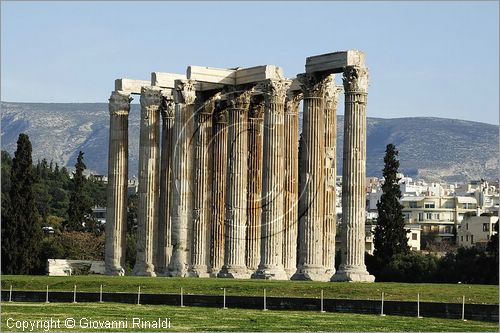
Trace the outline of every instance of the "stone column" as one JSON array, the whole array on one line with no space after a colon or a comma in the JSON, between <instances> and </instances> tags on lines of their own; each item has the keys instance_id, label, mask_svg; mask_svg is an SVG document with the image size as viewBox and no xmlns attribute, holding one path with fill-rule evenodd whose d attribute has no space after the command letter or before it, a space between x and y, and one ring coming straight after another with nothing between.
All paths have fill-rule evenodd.
<instances>
[{"instance_id":1,"label":"stone column","mask_svg":"<svg viewBox=\"0 0 500 333\"><path fill-rule=\"evenodd\" d=\"M219 93L207 99L203 96L199 96L202 104L197 109L195 113L195 133L194 138L195 144L194 148L195 152L194 160L195 182L195 188L194 209L192 250L190 276L201 277L209 277L208 269L210 256L210 241L209 234L211 215L211 207L212 201L211 184L212 150L210 145L210 141L212 137L212 117L216 99L221 97Z\"/></svg>"},{"instance_id":2,"label":"stone column","mask_svg":"<svg viewBox=\"0 0 500 333\"><path fill-rule=\"evenodd\" d=\"M326 270L323 264L323 233L325 176L324 178L325 144L324 103L325 91L331 83L332 76L316 74L299 74L298 78L304 93L304 107L303 130L304 149L303 154L304 159L303 163L305 179L304 188L300 200L304 201L299 205L305 209L299 228L299 261L297 271L291 279L306 280L328 281L330 276L326 274Z\"/></svg>"},{"instance_id":3,"label":"stone column","mask_svg":"<svg viewBox=\"0 0 500 333\"><path fill-rule=\"evenodd\" d=\"M141 92L141 114L140 131L139 154L139 183L138 194L139 198L138 213L137 240L137 251L136 262L134 268L134 275L149 276L155 276L153 257L153 247L154 237L153 232L158 219L159 169L159 135L160 125L159 118L161 99L161 90L150 87L142 87Z\"/></svg>"},{"instance_id":4,"label":"stone column","mask_svg":"<svg viewBox=\"0 0 500 333\"><path fill-rule=\"evenodd\" d=\"M218 101L216 105L213 118L213 140L212 138L213 154L212 183L212 197L211 242L211 275L214 276L221 270L224 263L224 231L225 209L227 178L227 146L228 120L227 103L224 101Z\"/></svg>"},{"instance_id":5,"label":"stone column","mask_svg":"<svg viewBox=\"0 0 500 333\"><path fill-rule=\"evenodd\" d=\"M298 159L299 131L298 116L300 100L302 99L302 94L298 93L289 93L286 99L284 121L284 173L284 219L283 223L284 227L283 246L283 263L285 271L290 278L295 272L297 267L297 247L298 225L298 185L299 181L298 170Z\"/></svg>"},{"instance_id":6,"label":"stone column","mask_svg":"<svg viewBox=\"0 0 500 333\"><path fill-rule=\"evenodd\" d=\"M283 265L283 231L284 199L283 195L284 179L284 109L286 93L291 83L290 81L278 80L267 80L262 86L263 93L265 101L264 122L263 176L263 188L262 192L263 208L261 224L261 258L258 270L253 277L260 278L287 280Z\"/></svg>"},{"instance_id":7,"label":"stone column","mask_svg":"<svg viewBox=\"0 0 500 333\"><path fill-rule=\"evenodd\" d=\"M262 191L262 165L263 143L263 127L264 103L262 98L257 101L253 101L250 107L248 131L249 140L248 197L248 205L247 209L248 221L246 239L246 265L248 270L252 273L256 271L260 262L261 223L262 205L261 199Z\"/></svg>"},{"instance_id":8,"label":"stone column","mask_svg":"<svg viewBox=\"0 0 500 333\"><path fill-rule=\"evenodd\" d=\"M109 100L110 128L109 139L108 175L107 198L107 222L105 225L105 234L106 238L105 251L105 271L107 275L124 275L124 269L122 265L122 248L125 247L125 240L123 237L123 231L127 225L127 197L128 175L128 117L130 109L130 101L132 100L129 95L118 91L113 91Z\"/></svg>"},{"instance_id":9,"label":"stone column","mask_svg":"<svg viewBox=\"0 0 500 333\"><path fill-rule=\"evenodd\" d=\"M225 248L224 265L217 277L236 278L248 278L250 275L247 270L245 263L245 242L247 218L247 194L248 162L248 115L250 99L252 91L237 87L230 91L228 95L229 111L229 120L228 143L229 162L226 218L225 223Z\"/></svg>"},{"instance_id":10,"label":"stone column","mask_svg":"<svg viewBox=\"0 0 500 333\"><path fill-rule=\"evenodd\" d=\"M172 97L168 96L163 98L161 111L162 123L161 157L160 178L160 183L159 218L157 232L158 245L157 249L155 266L157 274L164 275L168 275L168 267L172 253L171 236L170 210L171 194L172 172L173 135L174 113L174 103Z\"/></svg>"},{"instance_id":11,"label":"stone column","mask_svg":"<svg viewBox=\"0 0 500 333\"><path fill-rule=\"evenodd\" d=\"M364 262L365 244L365 209L366 201L365 188L366 166L366 105L368 81L368 72L366 68L356 67L346 67L343 78L345 94L344 137L343 156L342 195L342 235L341 263L336 274L332 277L332 281L347 281L374 282L374 277L367 272Z\"/></svg>"},{"instance_id":12,"label":"stone column","mask_svg":"<svg viewBox=\"0 0 500 333\"><path fill-rule=\"evenodd\" d=\"M325 205L325 211L323 223L323 264L327 270L327 274L332 275L335 273L335 248L336 226L336 135L337 137L336 128L337 124L336 117L336 113L339 95L341 90L340 87L335 86L333 76L332 79L332 85L326 90L325 101Z\"/></svg>"},{"instance_id":13,"label":"stone column","mask_svg":"<svg viewBox=\"0 0 500 333\"><path fill-rule=\"evenodd\" d=\"M193 166L191 141L193 137L193 119L196 96L194 86L194 82L189 80L176 80L173 93L175 105L175 114L173 138L174 145L172 159L172 189L171 187L172 198L170 210L171 214L172 248L172 255L169 267L169 272L171 276L187 276L190 262L191 226L193 204L192 181L192 170Z\"/></svg>"}]
</instances>

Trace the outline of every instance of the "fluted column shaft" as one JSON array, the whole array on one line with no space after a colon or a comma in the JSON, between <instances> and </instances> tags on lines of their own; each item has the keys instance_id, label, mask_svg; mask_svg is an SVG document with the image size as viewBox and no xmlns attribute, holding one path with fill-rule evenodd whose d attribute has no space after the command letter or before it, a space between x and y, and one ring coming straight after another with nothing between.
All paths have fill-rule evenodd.
<instances>
[{"instance_id":1,"label":"fluted column shaft","mask_svg":"<svg viewBox=\"0 0 500 333\"><path fill-rule=\"evenodd\" d=\"M262 191L263 207L261 225L261 258L258 270L254 277L260 278L287 279L283 264L283 231L284 199L283 195L284 179L284 112L286 92L292 82L281 80L267 80L262 87L266 104L264 114L264 138L263 161L263 184Z\"/></svg>"},{"instance_id":2,"label":"fluted column shaft","mask_svg":"<svg viewBox=\"0 0 500 333\"><path fill-rule=\"evenodd\" d=\"M365 212L366 198L365 189L366 167L366 103L368 80L368 73L366 68L354 67L346 67L343 79L345 94L344 136L342 198L342 247L341 264L337 273L332 277L332 281L351 281L374 282L374 277L368 274L364 263L365 241Z\"/></svg>"},{"instance_id":3,"label":"fluted column shaft","mask_svg":"<svg viewBox=\"0 0 500 333\"><path fill-rule=\"evenodd\" d=\"M262 203L261 199L262 191L262 182L263 126L264 104L262 100L251 103L248 128L249 155L248 182L247 232L246 237L246 265L249 271L254 272L258 267L260 260L261 226L260 228L262 209Z\"/></svg>"},{"instance_id":4,"label":"fluted column shaft","mask_svg":"<svg viewBox=\"0 0 500 333\"><path fill-rule=\"evenodd\" d=\"M210 145L210 141L212 137L212 116L215 104L215 96L202 102L204 104L199 106L195 115L195 156L194 160L195 182L194 214L193 225L192 258L192 265L190 275L198 277L208 277L208 271L210 255L210 242L209 237L211 214L211 204L212 200L211 185L212 149Z\"/></svg>"},{"instance_id":5,"label":"fluted column shaft","mask_svg":"<svg viewBox=\"0 0 500 333\"><path fill-rule=\"evenodd\" d=\"M323 263L329 274L335 273L335 248L336 226L336 140L336 127L337 123L336 118L336 112L340 88L332 84L326 92L325 101L325 210L323 228Z\"/></svg>"},{"instance_id":6,"label":"fluted column shaft","mask_svg":"<svg viewBox=\"0 0 500 333\"><path fill-rule=\"evenodd\" d=\"M228 148L229 152L228 192L225 227L225 248L224 265L218 276L232 278L246 278L250 276L246 269L245 258L245 244L247 217L247 190L248 168L248 113L251 93L247 90L238 90L228 93L229 113Z\"/></svg>"},{"instance_id":7,"label":"fluted column shaft","mask_svg":"<svg viewBox=\"0 0 500 333\"><path fill-rule=\"evenodd\" d=\"M290 278L295 273L297 266L297 247L298 225L298 193L299 177L298 173L299 135L299 127L298 118L299 104L302 94L292 94L287 97L285 108L284 125L284 171L284 217L283 226L284 230L283 243L283 263L285 271Z\"/></svg>"},{"instance_id":8,"label":"fluted column shaft","mask_svg":"<svg viewBox=\"0 0 500 333\"><path fill-rule=\"evenodd\" d=\"M331 76L323 76L311 74L302 74L297 76L303 89L304 96L303 138L304 142L303 163L305 178L304 191L301 195L301 206L305 209L301 222L299 236L299 262L297 271L292 278L310 280L328 280L329 278L323 265L323 233L325 177L324 163L325 159L325 144L324 103L325 90L331 83Z\"/></svg>"},{"instance_id":9,"label":"fluted column shaft","mask_svg":"<svg viewBox=\"0 0 500 333\"><path fill-rule=\"evenodd\" d=\"M227 178L227 146L228 120L227 105L223 102L218 102L214 111L213 124L213 142L212 140L213 152L212 185L212 206L211 233L211 274L216 275L221 269L224 263L224 235L225 209Z\"/></svg>"},{"instance_id":10,"label":"fluted column shaft","mask_svg":"<svg viewBox=\"0 0 500 333\"><path fill-rule=\"evenodd\" d=\"M186 276L190 265L190 250L191 242L193 199L192 178L193 174L192 170L193 166L193 148L191 145L191 141L194 131L193 129L194 123L193 117L196 97L193 82L188 80L176 80L173 92L175 105L175 115L173 136L174 140L172 171L172 189L171 187L172 198L170 210L171 211L172 245L172 255L169 267L169 274L172 276Z\"/></svg>"},{"instance_id":11,"label":"fluted column shaft","mask_svg":"<svg viewBox=\"0 0 500 333\"><path fill-rule=\"evenodd\" d=\"M170 259L172 253L171 236L170 209L171 194L172 172L173 133L174 115L174 106L173 99L164 97L162 101L161 115L162 119L161 161L160 172L160 188L159 211L159 216L157 232L157 244L156 262L155 266L157 274L166 275L168 272L168 267Z\"/></svg>"},{"instance_id":12,"label":"fluted column shaft","mask_svg":"<svg viewBox=\"0 0 500 333\"><path fill-rule=\"evenodd\" d=\"M140 131L139 154L139 183L138 194L139 198L138 213L137 240L137 251L136 262L134 268L134 275L155 276L153 257L153 245L154 239L153 232L158 219L159 187L159 135L160 125L159 118L161 98L161 92L157 89L143 87L141 90L141 116Z\"/></svg>"},{"instance_id":13,"label":"fluted column shaft","mask_svg":"<svg viewBox=\"0 0 500 333\"><path fill-rule=\"evenodd\" d=\"M125 239L123 235L127 225L127 197L128 175L128 117L130 109L130 103L131 99L128 94L113 91L109 100L110 126L109 137L107 203L107 222L105 226L105 234L106 238L105 251L105 271L107 275L124 275L122 252L122 248L125 247Z\"/></svg>"}]
</instances>

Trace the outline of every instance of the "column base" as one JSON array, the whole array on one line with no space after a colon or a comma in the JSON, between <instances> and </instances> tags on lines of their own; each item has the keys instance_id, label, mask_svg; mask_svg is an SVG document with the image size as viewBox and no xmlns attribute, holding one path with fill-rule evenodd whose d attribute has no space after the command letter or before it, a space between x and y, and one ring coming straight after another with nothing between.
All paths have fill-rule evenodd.
<instances>
[{"instance_id":1,"label":"column base","mask_svg":"<svg viewBox=\"0 0 500 333\"><path fill-rule=\"evenodd\" d=\"M291 280L298 280L319 281L325 282L330 281L331 275L327 275L327 270L322 266L303 266L298 268L294 275L291 278Z\"/></svg>"},{"instance_id":2,"label":"column base","mask_svg":"<svg viewBox=\"0 0 500 333\"><path fill-rule=\"evenodd\" d=\"M194 265L189 269L188 274L189 277L196 277L205 278L210 277L210 273L208 271L208 267L204 265Z\"/></svg>"},{"instance_id":3,"label":"column base","mask_svg":"<svg viewBox=\"0 0 500 333\"><path fill-rule=\"evenodd\" d=\"M340 265L339 270L331 277L330 281L335 282L364 282L371 283L375 281L375 277L369 274L365 266L352 266Z\"/></svg>"},{"instance_id":4,"label":"column base","mask_svg":"<svg viewBox=\"0 0 500 333\"><path fill-rule=\"evenodd\" d=\"M146 264L145 263L141 264L136 264L133 270L133 275L138 276L143 276L156 277L156 274L154 270L154 266L150 264Z\"/></svg>"},{"instance_id":5,"label":"column base","mask_svg":"<svg viewBox=\"0 0 500 333\"><path fill-rule=\"evenodd\" d=\"M221 270L217 275L218 278L225 278L244 279L249 279L251 274L250 274L245 266L224 266Z\"/></svg>"},{"instance_id":6,"label":"column base","mask_svg":"<svg viewBox=\"0 0 500 333\"><path fill-rule=\"evenodd\" d=\"M118 276L124 276L125 274L125 270L120 266L114 266L112 267L106 267L105 270L105 275Z\"/></svg>"},{"instance_id":7,"label":"column base","mask_svg":"<svg viewBox=\"0 0 500 333\"><path fill-rule=\"evenodd\" d=\"M288 280L288 276L283 267L272 267L260 266L258 270L253 274L252 274L251 278L256 279L282 280Z\"/></svg>"},{"instance_id":8,"label":"column base","mask_svg":"<svg viewBox=\"0 0 500 333\"><path fill-rule=\"evenodd\" d=\"M297 269L298 268L284 268L285 272L287 275L287 279L291 279L292 276L296 273Z\"/></svg>"}]
</instances>

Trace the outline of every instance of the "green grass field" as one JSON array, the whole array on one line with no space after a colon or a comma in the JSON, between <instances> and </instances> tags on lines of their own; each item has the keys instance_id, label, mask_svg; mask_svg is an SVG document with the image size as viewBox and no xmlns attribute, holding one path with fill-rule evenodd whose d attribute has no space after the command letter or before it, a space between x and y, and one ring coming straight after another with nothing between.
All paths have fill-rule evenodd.
<instances>
[{"instance_id":1,"label":"green grass field","mask_svg":"<svg viewBox=\"0 0 500 333\"><path fill-rule=\"evenodd\" d=\"M261 296L265 287L268 296L293 297L319 297L321 290L324 290L324 297L334 299L355 299L378 300L384 291L386 300L415 301L419 292L421 302L440 302L461 303L464 294L468 304L499 304L499 287L495 285L439 284L393 283L334 283L328 282L249 280L215 279L181 278L156 278L128 276L122 277L96 276L75 276L67 277L3 275L1 281L1 289L8 290L12 284L14 290L37 290L44 291L48 284L50 291L71 291L76 283L78 291L98 292L102 283L104 292L137 292L137 288L141 286L141 293L157 293L178 294L182 286L185 294L222 295L222 289L226 288L226 295Z\"/></svg>"},{"instance_id":2,"label":"green grass field","mask_svg":"<svg viewBox=\"0 0 500 333\"><path fill-rule=\"evenodd\" d=\"M21 331L12 326L13 320L43 320L51 318L55 320L60 319L60 326L50 331L166 331L164 328L157 329L132 327L134 317L152 321L161 318L169 318L172 331L380 331L423 331L427 332L446 331L467 331L471 332L482 331L498 331L498 323L475 321L463 321L459 319L415 318L415 317L364 315L358 314L323 313L308 311L271 311L232 309L223 310L214 308L161 306L157 305L139 305L108 303L79 303L73 304L49 303L2 303L1 331ZM79 325L89 321L126 320L128 327L116 329L86 328ZM76 327L69 329L63 323L68 318L74 318ZM9 321L10 329L7 325L8 318L13 318ZM44 331L40 327L37 331Z\"/></svg>"}]
</instances>

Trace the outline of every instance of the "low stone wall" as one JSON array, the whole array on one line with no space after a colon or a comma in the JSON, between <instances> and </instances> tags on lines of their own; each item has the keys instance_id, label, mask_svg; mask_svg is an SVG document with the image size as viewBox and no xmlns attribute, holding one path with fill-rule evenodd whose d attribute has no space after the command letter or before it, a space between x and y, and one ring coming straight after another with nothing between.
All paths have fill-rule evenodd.
<instances>
[{"instance_id":1,"label":"low stone wall","mask_svg":"<svg viewBox=\"0 0 500 333\"><path fill-rule=\"evenodd\" d=\"M377 315L381 313L381 302L370 300L354 300L324 299L324 310L328 312L336 312L370 314ZM266 297L266 307L271 310L297 310L320 311L320 299L310 298ZM462 304L448 303L420 302L420 315L424 317L432 317L456 319L461 319L462 313ZM499 322L499 306L488 304L465 304L465 318L471 320L494 321ZM417 313L417 302L384 301L384 314L416 317ZM239 296L226 296L226 306L230 308L257 309L263 309L263 297ZM201 295L184 295L183 304L188 306L223 307L223 296ZM140 294L140 304L171 305L180 306L180 295L166 294ZM46 292L40 291L14 291L12 295L12 301L45 302L46 298ZM102 293L103 302L132 303L137 303L137 293ZM49 292L49 302L73 302L73 292ZM100 293L88 292L77 292L77 302L99 302ZM1 295L2 301L9 301L9 290L2 290Z\"/></svg>"},{"instance_id":2,"label":"low stone wall","mask_svg":"<svg viewBox=\"0 0 500 333\"><path fill-rule=\"evenodd\" d=\"M104 261L82 260L53 259L47 259L47 271L49 276L65 276L76 275L99 274L105 274L105 268Z\"/></svg>"}]
</instances>

